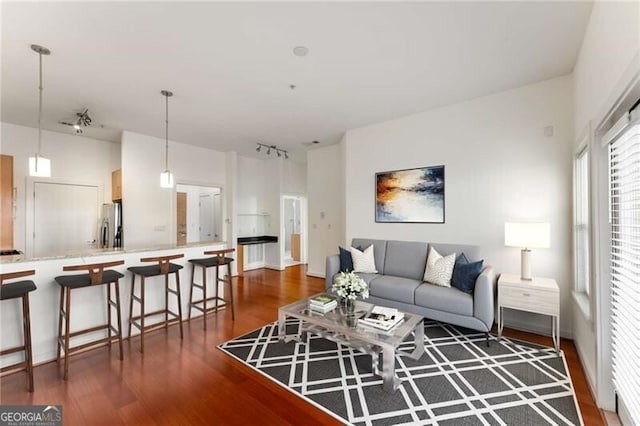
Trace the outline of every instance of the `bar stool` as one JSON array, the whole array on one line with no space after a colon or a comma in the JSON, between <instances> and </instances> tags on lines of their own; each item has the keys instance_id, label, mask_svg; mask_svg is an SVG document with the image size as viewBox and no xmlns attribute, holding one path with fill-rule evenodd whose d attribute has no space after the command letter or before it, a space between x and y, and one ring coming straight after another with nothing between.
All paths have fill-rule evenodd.
<instances>
[{"instance_id":1,"label":"bar stool","mask_svg":"<svg viewBox=\"0 0 640 426\"><path fill-rule=\"evenodd\" d=\"M62 271L87 271L87 273L57 276L54 280L60 285L60 303L58 333L57 362L60 362L61 352L64 351L64 380L68 379L69 356L78 352L103 346L110 346L117 340L119 349L119 360L123 360L121 315L119 281L125 275L117 271L105 269L125 264L123 260L98 263L64 266ZM106 284L107 322L101 325L72 332L70 330L71 304L71 290ZM107 337L71 347L70 342L71 338L107 329ZM116 319L117 329L113 324L112 308L116 309ZM111 284L114 284L115 296L115 301L111 297Z\"/></svg>"},{"instance_id":2,"label":"bar stool","mask_svg":"<svg viewBox=\"0 0 640 426\"><path fill-rule=\"evenodd\" d=\"M202 312L205 331L207 327L207 314L211 312L217 312L222 307L229 305L231 306L232 320L235 320L233 301L233 291L231 277L231 264L235 259L224 256L235 251L235 249L226 249L207 251L204 252L205 255L214 255L213 257L194 259L188 260L192 264L188 319L191 320L191 310L196 309ZM207 269L211 267L215 267L215 296L207 298ZM229 299L224 298L219 295L219 282L225 283L229 285ZM200 266L202 271L202 285L195 282L195 266ZM202 299L193 301L193 291L194 287L202 290ZM226 266L228 274L219 279L219 268ZM215 306L207 308L207 301L215 301ZM219 305L218 302L223 302L225 305Z\"/></svg>"},{"instance_id":3,"label":"bar stool","mask_svg":"<svg viewBox=\"0 0 640 426\"><path fill-rule=\"evenodd\" d=\"M34 270L26 270L17 272L0 274L0 300L7 300L21 298L22 303L23 329L23 345L3 350L0 352L0 356L22 351L24 351L24 361L2 368L0 372L4 373L8 371L15 372L24 370L27 374L27 387L29 392L34 392L33 375L33 368L32 349L30 325L29 296L30 292L37 289L33 281L29 280L18 281L5 284L4 281L6 280L19 278L36 274Z\"/></svg>"},{"instance_id":4,"label":"bar stool","mask_svg":"<svg viewBox=\"0 0 640 426\"><path fill-rule=\"evenodd\" d=\"M180 327L180 337L183 338L182 313L179 272L183 267L182 265L171 263L171 260L184 257L184 253L172 255L144 258L139 259L142 262L157 262L157 265L128 267L128 270L132 272L131 297L130 302L128 334L131 338L131 329L132 325L140 330L140 352L144 353L144 336L145 332L155 330L163 327L167 329L169 325L177 321ZM145 313L145 278L151 277L164 275L165 289L165 304L164 308L153 312ZM168 299L169 293L177 296L178 312L177 314L169 310L168 305ZM150 325L145 325L145 318L160 314L164 314L164 320ZM136 276L140 276L141 286L139 296L135 296L135 286ZM169 288L169 274L175 274L176 290ZM139 303L140 307L140 315L133 316L133 309L134 301ZM170 321L169 314L173 317Z\"/></svg>"}]
</instances>

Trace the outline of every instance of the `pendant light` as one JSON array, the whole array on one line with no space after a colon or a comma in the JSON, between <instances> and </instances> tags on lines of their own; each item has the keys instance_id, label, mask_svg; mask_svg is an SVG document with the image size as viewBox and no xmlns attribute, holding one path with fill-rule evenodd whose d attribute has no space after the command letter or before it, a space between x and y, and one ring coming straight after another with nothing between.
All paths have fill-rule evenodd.
<instances>
[{"instance_id":1,"label":"pendant light","mask_svg":"<svg viewBox=\"0 0 640 426\"><path fill-rule=\"evenodd\" d=\"M42 93L43 89L42 78L42 55L50 55L50 50L44 47L35 44L30 46L32 50L39 54L39 99L38 122L38 150L34 157L29 157L29 175L36 177L51 177L51 164L50 160L41 156L41 147L42 131L41 127L42 113Z\"/></svg>"},{"instance_id":2,"label":"pendant light","mask_svg":"<svg viewBox=\"0 0 640 426\"><path fill-rule=\"evenodd\" d=\"M171 91L163 90L162 89L161 94L165 96L166 106L165 133L165 170L161 173L160 178L160 186L163 188L173 188L174 184L174 179L173 175L170 171L168 165L168 149L169 145L168 140L168 98L174 95Z\"/></svg>"}]
</instances>

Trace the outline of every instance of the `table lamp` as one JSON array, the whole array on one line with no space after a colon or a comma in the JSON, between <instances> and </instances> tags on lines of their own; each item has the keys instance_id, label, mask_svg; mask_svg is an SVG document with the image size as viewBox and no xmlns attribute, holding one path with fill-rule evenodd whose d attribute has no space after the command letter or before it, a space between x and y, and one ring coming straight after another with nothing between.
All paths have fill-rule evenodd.
<instances>
[{"instance_id":1,"label":"table lamp","mask_svg":"<svg viewBox=\"0 0 640 426\"><path fill-rule=\"evenodd\" d=\"M522 248L521 255L521 280L532 280L531 267L531 248L550 248L550 223L546 222L505 222L505 246Z\"/></svg>"}]
</instances>

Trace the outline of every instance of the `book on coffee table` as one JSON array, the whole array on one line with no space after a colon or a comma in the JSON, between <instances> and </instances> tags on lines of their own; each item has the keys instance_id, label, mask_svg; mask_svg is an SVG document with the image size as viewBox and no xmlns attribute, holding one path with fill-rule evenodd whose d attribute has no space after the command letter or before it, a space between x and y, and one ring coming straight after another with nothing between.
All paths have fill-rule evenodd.
<instances>
[{"instance_id":1,"label":"book on coffee table","mask_svg":"<svg viewBox=\"0 0 640 426\"><path fill-rule=\"evenodd\" d=\"M325 306L331 304L337 304L336 300L333 298L329 296L325 295L319 295L313 297L309 299L310 304L312 304L318 306Z\"/></svg>"},{"instance_id":2,"label":"book on coffee table","mask_svg":"<svg viewBox=\"0 0 640 426\"><path fill-rule=\"evenodd\" d=\"M389 308L376 306L362 318L358 320L358 324L383 330L387 331L403 321L405 315L394 308Z\"/></svg>"},{"instance_id":3,"label":"book on coffee table","mask_svg":"<svg viewBox=\"0 0 640 426\"><path fill-rule=\"evenodd\" d=\"M312 311L322 313L326 313L336 308L337 306L337 301L334 299L326 295L320 295L309 299L309 307Z\"/></svg>"}]
</instances>

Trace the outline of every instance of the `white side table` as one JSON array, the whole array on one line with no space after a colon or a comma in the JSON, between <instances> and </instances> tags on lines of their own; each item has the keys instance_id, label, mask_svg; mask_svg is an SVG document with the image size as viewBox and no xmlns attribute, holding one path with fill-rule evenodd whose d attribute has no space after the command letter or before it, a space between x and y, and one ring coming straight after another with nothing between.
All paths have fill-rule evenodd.
<instances>
[{"instance_id":1,"label":"white side table","mask_svg":"<svg viewBox=\"0 0 640 426\"><path fill-rule=\"evenodd\" d=\"M551 316L552 320L552 328L551 335L555 349L559 354L560 344L559 291L558 283L553 279L535 277L531 280L522 280L519 275L502 273L498 281L498 337L501 337L504 324L504 316L503 309L507 308L547 315Z\"/></svg>"}]
</instances>

